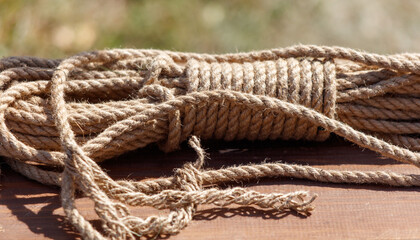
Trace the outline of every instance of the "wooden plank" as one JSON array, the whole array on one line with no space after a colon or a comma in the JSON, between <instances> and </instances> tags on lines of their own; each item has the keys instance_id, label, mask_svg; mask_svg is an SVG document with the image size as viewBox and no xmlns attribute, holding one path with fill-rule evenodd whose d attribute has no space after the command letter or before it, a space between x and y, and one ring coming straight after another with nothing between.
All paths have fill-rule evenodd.
<instances>
[{"instance_id":1,"label":"wooden plank","mask_svg":"<svg viewBox=\"0 0 420 240\"><path fill-rule=\"evenodd\" d=\"M362 238L373 239L416 239L420 238L420 199L420 188L395 188L380 186L364 186L318 183L304 180L282 179L263 179L257 183L253 182L240 184L251 189L267 193L274 192L285 192L299 190L308 190L319 195L315 203L316 209L310 217L304 218L290 212L265 211L257 208L233 206L228 208L200 206L193 222L179 234L169 239L285 239L358 239ZM419 169L384 158L370 151L361 149L338 138L333 138L325 143L281 141L247 142L207 142L203 143L212 157L205 166L213 168L251 162L258 163L269 157L268 161L282 161L316 166L329 169L390 170L415 174L420 174ZM80 237L65 220L60 204L58 188L45 186L29 180L14 172L2 163L0 202L0 239L72 239ZM179 167L185 162L195 160L195 153L184 144L182 150L168 154L164 154L154 147L139 150L106 162L101 165L107 169L113 178L129 178L142 179L148 177L170 176L174 168ZM85 216L99 226L99 222L95 217L91 202L84 198L76 201ZM133 208L133 213L145 217L151 214L165 214L150 208Z\"/></svg>"}]
</instances>

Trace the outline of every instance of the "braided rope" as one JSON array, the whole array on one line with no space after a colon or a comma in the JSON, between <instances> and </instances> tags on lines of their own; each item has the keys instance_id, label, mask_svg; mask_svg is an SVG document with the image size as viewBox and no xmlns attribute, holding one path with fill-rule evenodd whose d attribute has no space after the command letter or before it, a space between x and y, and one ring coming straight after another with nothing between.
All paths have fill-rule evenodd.
<instances>
[{"instance_id":1,"label":"braided rope","mask_svg":"<svg viewBox=\"0 0 420 240\"><path fill-rule=\"evenodd\" d=\"M311 204L317 195L310 196L304 191L264 194L242 188L218 189L207 186L266 177L292 177L332 183L381 184L393 186L420 186L418 176L382 171L369 172L327 170L283 163L265 163L212 170L202 170L205 154L197 138L230 140L298 139L322 141L334 133L358 145L399 161L420 167L419 139L420 129L420 59L418 54L379 55L339 47L295 46L287 48L245 53L214 55L152 50L118 49L82 53L63 60L53 60L25 57L9 57L0 60L0 153L12 168L26 176L42 183L61 186L62 205L69 220L86 239L105 239L104 235L93 228L78 211L75 205L75 191L79 190L95 203L95 210L102 221L106 236L112 239L133 238L145 235L176 234L190 222L198 204L212 204L222 206L231 204L250 205L281 210L293 210L308 216L313 208ZM142 181L114 181L96 163L156 142L164 151L174 151L186 139L199 156L195 163L188 163L176 170L173 177ZM151 206L158 209L170 209L169 215L140 218L130 214L127 206Z\"/></svg>"}]
</instances>

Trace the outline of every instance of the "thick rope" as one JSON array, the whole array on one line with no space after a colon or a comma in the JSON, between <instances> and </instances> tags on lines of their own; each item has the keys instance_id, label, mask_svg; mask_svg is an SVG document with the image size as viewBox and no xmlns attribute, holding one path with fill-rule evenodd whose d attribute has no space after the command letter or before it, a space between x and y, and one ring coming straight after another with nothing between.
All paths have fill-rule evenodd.
<instances>
[{"instance_id":1,"label":"thick rope","mask_svg":"<svg viewBox=\"0 0 420 240\"><path fill-rule=\"evenodd\" d=\"M264 194L241 188L220 189L208 187L228 182L235 182L267 177L290 177L335 183L382 184L393 186L420 186L418 176L384 171L337 171L283 163L265 163L232 167L215 170L202 170L205 157L197 136L204 139L240 140L286 139L325 141L332 132L358 145L399 161L420 167L420 120L420 54L379 55L338 47L297 46L287 48L247 53L214 55L152 50L119 49L84 53L62 60L53 60L24 57L8 57L0 60L0 153L12 168L41 183L61 186L62 205L69 220L85 239L117 239L160 234L176 234L190 222L199 204L212 204L218 206L237 204L296 211L307 216L313 208L311 204L317 195L310 196L304 191ZM174 151L186 139L199 156L195 163L188 163L176 170L173 177L142 181L112 180L96 163L157 142L163 151ZM98 232L79 212L75 205L75 190L81 192L95 203L95 210L102 221L105 234ZM151 206L158 209L170 209L169 215L141 218L131 215L127 206Z\"/></svg>"}]
</instances>

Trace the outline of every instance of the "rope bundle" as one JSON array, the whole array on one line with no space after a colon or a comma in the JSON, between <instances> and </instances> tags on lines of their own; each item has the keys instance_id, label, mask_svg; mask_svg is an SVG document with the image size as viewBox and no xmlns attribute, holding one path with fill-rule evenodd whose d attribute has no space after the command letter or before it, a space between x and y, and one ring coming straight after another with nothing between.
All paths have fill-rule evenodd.
<instances>
[{"instance_id":1,"label":"rope bundle","mask_svg":"<svg viewBox=\"0 0 420 240\"><path fill-rule=\"evenodd\" d=\"M357 144L399 161L420 166L419 142L420 126L420 54L377 55L338 47L296 46L288 48L248 53L213 55L151 50L108 50L84 53L62 60L53 60L25 57L9 57L0 60L0 153L14 170L43 183L61 186L62 205L69 220L86 239L104 239L103 235L96 230L80 214L75 205L75 190L80 191L95 203L95 211L102 220L104 230L110 239L133 238L146 235L176 234L190 222L198 204L214 204L218 206L233 204L250 205L281 210L289 209L308 215L312 209L311 202L316 198L303 191L265 194L240 188L222 189L205 187L225 182L240 181L265 177L287 176L326 182L345 183L373 183L397 186L420 186L420 181L416 176L380 171L373 172L324 170L311 167L278 163L266 163L213 170L202 170L205 155L197 137L229 140L300 139L322 141L332 132ZM165 151L174 151L186 139L199 156L195 163L188 163L176 170L173 177L138 182L113 180L98 166L98 162L156 142ZM143 219L129 214L128 206L150 206L171 211L167 216L153 216Z\"/></svg>"}]
</instances>

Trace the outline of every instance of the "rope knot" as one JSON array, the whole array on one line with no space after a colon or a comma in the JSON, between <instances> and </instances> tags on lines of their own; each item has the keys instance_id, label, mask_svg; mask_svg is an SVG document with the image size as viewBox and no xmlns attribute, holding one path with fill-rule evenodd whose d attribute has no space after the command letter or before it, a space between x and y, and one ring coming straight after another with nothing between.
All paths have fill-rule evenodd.
<instances>
[{"instance_id":1,"label":"rope knot","mask_svg":"<svg viewBox=\"0 0 420 240\"><path fill-rule=\"evenodd\" d=\"M187 93L220 90L235 91L239 92L272 97L295 104L301 105L315 110L330 118L335 119L336 94L337 96L335 64L333 60L312 58L304 58L300 59L294 58L280 58L276 60L257 61L240 63L232 62L208 62L192 59L187 62L185 69L184 80ZM248 138L249 140L278 139L301 139L322 141L329 137L329 132L297 117L291 116L286 113L276 113L272 111L259 111L254 113L246 107L240 107L234 103L225 102L217 104L209 104L202 106L190 106L188 111L193 111L196 116L186 119L193 122L184 125L196 125L190 129L194 134L209 138L213 138L229 140ZM217 121L213 120L216 115Z\"/></svg>"},{"instance_id":2,"label":"rope knot","mask_svg":"<svg viewBox=\"0 0 420 240\"><path fill-rule=\"evenodd\" d=\"M166 74L169 76L173 76L177 75L182 74L182 70L180 66L174 62L174 61L171 57L166 54L162 53L164 54L160 54L153 58L151 58L149 63L146 67L149 71L146 78L145 84L147 85L152 84L157 82L161 74Z\"/></svg>"},{"instance_id":3,"label":"rope knot","mask_svg":"<svg viewBox=\"0 0 420 240\"><path fill-rule=\"evenodd\" d=\"M172 112L168 112L168 136L166 141L162 142L158 142L159 147L166 152L170 152L175 150L179 147L181 140L181 135L182 131L181 126L182 125L181 120L181 114L179 109ZM143 98L147 98L153 101L164 102L171 100L175 98L171 92L169 88L156 84L150 84L152 85L147 85L140 89L139 93L139 97Z\"/></svg>"}]
</instances>

